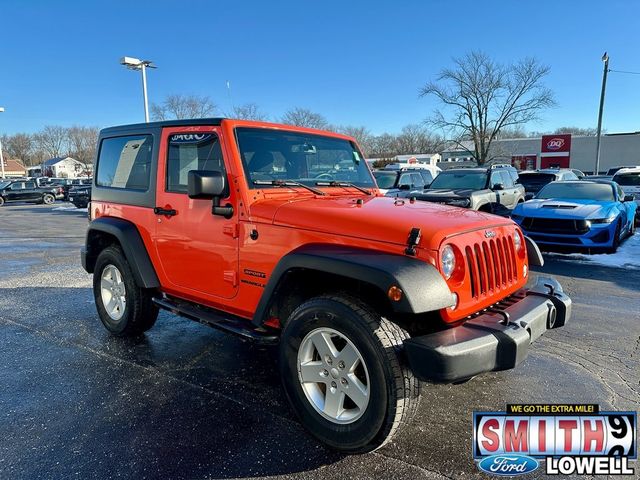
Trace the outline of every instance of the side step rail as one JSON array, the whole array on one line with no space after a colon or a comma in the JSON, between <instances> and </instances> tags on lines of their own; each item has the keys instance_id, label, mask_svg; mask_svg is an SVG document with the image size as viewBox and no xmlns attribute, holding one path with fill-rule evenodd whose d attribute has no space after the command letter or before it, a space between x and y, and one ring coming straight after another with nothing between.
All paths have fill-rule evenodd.
<instances>
[{"instance_id":1,"label":"side step rail","mask_svg":"<svg viewBox=\"0 0 640 480\"><path fill-rule=\"evenodd\" d=\"M154 298L153 301L157 306L163 309L198 322L241 337L261 345L277 345L279 342L279 336L273 329L259 328L255 328L250 320L245 319L211 309L207 308L201 308L182 301L178 302L170 298L165 297L163 298Z\"/></svg>"}]
</instances>

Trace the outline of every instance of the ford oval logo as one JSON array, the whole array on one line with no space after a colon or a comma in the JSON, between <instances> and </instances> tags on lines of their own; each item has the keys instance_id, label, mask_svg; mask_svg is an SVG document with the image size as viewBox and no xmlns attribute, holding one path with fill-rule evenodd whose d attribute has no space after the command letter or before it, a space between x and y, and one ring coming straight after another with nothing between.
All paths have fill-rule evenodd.
<instances>
[{"instance_id":1,"label":"ford oval logo","mask_svg":"<svg viewBox=\"0 0 640 480\"><path fill-rule=\"evenodd\" d=\"M512 476L530 473L538 468L539 463L535 458L520 454L502 454L489 456L481 460L478 464L479 469L489 474L503 476Z\"/></svg>"},{"instance_id":2,"label":"ford oval logo","mask_svg":"<svg viewBox=\"0 0 640 480\"><path fill-rule=\"evenodd\" d=\"M558 150L563 147L564 143L564 139L560 138L556 138L549 140L547 143L547 148L550 150Z\"/></svg>"}]
</instances>

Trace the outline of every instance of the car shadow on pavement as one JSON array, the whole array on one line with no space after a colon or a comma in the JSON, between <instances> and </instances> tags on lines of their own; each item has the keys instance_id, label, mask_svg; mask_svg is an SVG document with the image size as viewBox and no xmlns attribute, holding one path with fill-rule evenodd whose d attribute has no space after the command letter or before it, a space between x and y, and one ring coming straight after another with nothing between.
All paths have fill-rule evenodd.
<instances>
[{"instance_id":1,"label":"car shadow on pavement","mask_svg":"<svg viewBox=\"0 0 640 480\"><path fill-rule=\"evenodd\" d=\"M545 265L542 267L532 267L532 273L540 275L547 275L567 277L575 279L584 279L611 282L623 288L633 290L637 290L640 279L640 270L618 267L603 266L591 263L588 261L579 261L568 259L545 256Z\"/></svg>"},{"instance_id":2,"label":"car shadow on pavement","mask_svg":"<svg viewBox=\"0 0 640 480\"><path fill-rule=\"evenodd\" d=\"M162 313L154 329L137 338L124 339L111 336L103 328L95 312L89 288L0 288L0 376L3 380L0 401L0 438L14 439L0 449L0 470L7 468L21 478L67 478L77 474L81 477L172 478L229 478L279 475L311 471L338 461L344 457L326 449L305 433L290 411L280 387L275 349L260 348L197 323Z\"/></svg>"}]
</instances>

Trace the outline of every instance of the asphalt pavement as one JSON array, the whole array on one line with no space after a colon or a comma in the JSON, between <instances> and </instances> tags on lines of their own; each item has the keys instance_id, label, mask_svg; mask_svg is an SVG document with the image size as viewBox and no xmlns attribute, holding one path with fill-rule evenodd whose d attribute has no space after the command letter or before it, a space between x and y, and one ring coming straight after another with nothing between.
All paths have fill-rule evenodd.
<instances>
[{"instance_id":1,"label":"asphalt pavement","mask_svg":"<svg viewBox=\"0 0 640 480\"><path fill-rule=\"evenodd\" d=\"M87 224L86 212L61 208L60 202L53 206L11 205L0 208L0 479L116 478L133 479L318 478L481 478L471 459L472 411L503 410L507 403L599 403L602 409L638 410L640 399L640 272L552 258L536 274L554 274L574 301L573 318L565 328L549 332L534 344L532 355L516 370L486 374L461 385L425 385L419 411L411 426L381 450L369 455L345 456L329 451L309 437L294 419L279 384L275 350L255 346L202 325L162 312L154 329L136 340L111 338L97 318L91 290L91 276L81 269L78 254ZM539 470L527 478L543 477Z\"/></svg>"}]
</instances>

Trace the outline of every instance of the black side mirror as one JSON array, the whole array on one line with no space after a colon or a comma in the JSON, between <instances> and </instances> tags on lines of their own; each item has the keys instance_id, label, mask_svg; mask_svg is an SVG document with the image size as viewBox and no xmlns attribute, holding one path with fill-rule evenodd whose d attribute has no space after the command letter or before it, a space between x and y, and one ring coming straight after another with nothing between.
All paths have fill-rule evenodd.
<instances>
[{"instance_id":1,"label":"black side mirror","mask_svg":"<svg viewBox=\"0 0 640 480\"><path fill-rule=\"evenodd\" d=\"M212 199L212 214L222 216L228 219L233 216L233 207L230 203L220 207L220 199L226 192L226 178L221 171L194 170L188 171L188 181L187 192L189 197L195 199Z\"/></svg>"},{"instance_id":2,"label":"black side mirror","mask_svg":"<svg viewBox=\"0 0 640 480\"><path fill-rule=\"evenodd\" d=\"M623 199L623 202L630 202L635 200L634 196L632 195L625 195Z\"/></svg>"},{"instance_id":3,"label":"black side mirror","mask_svg":"<svg viewBox=\"0 0 640 480\"><path fill-rule=\"evenodd\" d=\"M525 199L526 201L530 200L534 198L534 194L532 193L526 193L525 195Z\"/></svg>"},{"instance_id":4,"label":"black side mirror","mask_svg":"<svg viewBox=\"0 0 640 480\"><path fill-rule=\"evenodd\" d=\"M495 183L497 184L494 184L492 189L497 191L504 190L504 184L500 183Z\"/></svg>"},{"instance_id":5,"label":"black side mirror","mask_svg":"<svg viewBox=\"0 0 640 480\"><path fill-rule=\"evenodd\" d=\"M401 190L409 190L411 189L411 185L407 184L402 184L397 187Z\"/></svg>"},{"instance_id":6,"label":"black side mirror","mask_svg":"<svg viewBox=\"0 0 640 480\"><path fill-rule=\"evenodd\" d=\"M225 179L220 171L192 170L188 172L188 197L195 199L211 199L222 196L225 190Z\"/></svg>"}]
</instances>

